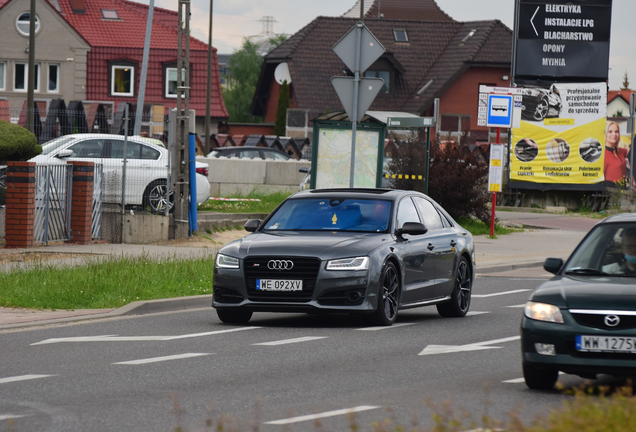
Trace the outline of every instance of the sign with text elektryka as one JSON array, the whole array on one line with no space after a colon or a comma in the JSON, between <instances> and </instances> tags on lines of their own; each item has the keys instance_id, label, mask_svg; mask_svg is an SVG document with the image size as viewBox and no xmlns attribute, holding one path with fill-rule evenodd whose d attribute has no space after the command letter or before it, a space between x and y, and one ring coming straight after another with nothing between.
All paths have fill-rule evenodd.
<instances>
[{"instance_id":1,"label":"sign with text elektryka","mask_svg":"<svg viewBox=\"0 0 636 432\"><path fill-rule=\"evenodd\" d=\"M599 81L606 80L608 76L610 31L611 25L611 0L517 0L516 32L516 48L513 63L515 82L520 83L523 79L552 78L586 78L590 81Z\"/></svg>"}]
</instances>

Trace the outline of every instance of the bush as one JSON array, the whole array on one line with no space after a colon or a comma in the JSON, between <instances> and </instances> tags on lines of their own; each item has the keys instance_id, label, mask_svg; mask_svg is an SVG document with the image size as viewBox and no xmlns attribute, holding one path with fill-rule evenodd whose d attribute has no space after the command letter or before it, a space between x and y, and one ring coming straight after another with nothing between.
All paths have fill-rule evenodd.
<instances>
[{"instance_id":1,"label":"bush","mask_svg":"<svg viewBox=\"0 0 636 432\"><path fill-rule=\"evenodd\" d=\"M438 139L431 145L428 195L442 206L454 219L465 218L476 218L486 223L490 223L490 215L487 205L490 200L490 196L487 190L488 164L479 163L466 146L449 144L441 146ZM424 175L426 164L426 149L425 140L412 136L398 147L397 155L388 166L390 172L396 174L409 174ZM408 179L394 179L394 186L399 189L414 190L424 192L424 181Z\"/></svg>"},{"instance_id":2,"label":"bush","mask_svg":"<svg viewBox=\"0 0 636 432\"><path fill-rule=\"evenodd\" d=\"M4 121L0 121L0 161L24 161L29 159L42 153L42 147L38 145L35 135L23 127Z\"/></svg>"}]
</instances>

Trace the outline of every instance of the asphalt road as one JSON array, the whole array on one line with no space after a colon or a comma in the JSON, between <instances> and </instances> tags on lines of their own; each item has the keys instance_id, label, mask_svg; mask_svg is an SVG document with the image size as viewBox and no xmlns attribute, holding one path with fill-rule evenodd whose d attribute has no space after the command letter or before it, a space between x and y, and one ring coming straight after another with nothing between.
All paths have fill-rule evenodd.
<instances>
[{"instance_id":1,"label":"asphalt road","mask_svg":"<svg viewBox=\"0 0 636 432\"><path fill-rule=\"evenodd\" d=\"M214 430L218 421L225 422L225 430L294 431L316 431L318 420L326 430L347 430L352 419L341 410L356 409L355 420L364 430L371 430L372 423L386 420L411 426L414 419L422 426L432 426L432 412L425 401L441 404L447 398L457 412L461 407L477 419L486 412L494 418L505 419L510 411L520 407L522 418L529 420L560 405L566 397L558 391L541 392L528 390L522 380L518 334L522 306L530 293L546 276L542 268L519 276L477 277L470 316L460 319L440 318L434 307L402 311L393 327L369 328L358 317L345 315L255 314L248 326L230 326L220 323L212 309L109 319L0 333L0 430L11 420L14 432L103 431L172 431L178 424L188 431ZM559 381L568 388L585 382L576 376L562 375ZM208 419L215 426L205 427Z\"/></svg>"}]
</instances>

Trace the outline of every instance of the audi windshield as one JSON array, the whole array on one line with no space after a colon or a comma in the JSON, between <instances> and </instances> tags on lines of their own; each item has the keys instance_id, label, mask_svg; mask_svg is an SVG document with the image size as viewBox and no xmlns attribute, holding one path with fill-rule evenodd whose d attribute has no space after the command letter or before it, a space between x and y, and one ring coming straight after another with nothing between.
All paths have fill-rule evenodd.
<instances>
[{"instance_id":1,"label":"audi windshield","mask_svg":"<svg viewBox=\"0 0 636 432\"><path fill-rule=\"evenodd\" d=\"M288 231L319 231L323 230L336 231L377 232L387 232L389 227L391 211L391 202L383 200L361 199L309 198L305 199L290 199L283 203L266 223L265 230Z\"/></svg>"}]
</instances>

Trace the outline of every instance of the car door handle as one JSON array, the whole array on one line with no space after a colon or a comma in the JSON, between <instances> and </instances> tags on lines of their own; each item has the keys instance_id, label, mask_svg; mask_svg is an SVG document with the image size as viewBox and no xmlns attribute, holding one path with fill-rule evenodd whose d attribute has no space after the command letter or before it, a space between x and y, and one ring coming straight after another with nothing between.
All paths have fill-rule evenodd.
<instances>
[{"instance_id":1,"label":"car door handle","mask_svg":"<svg viewBox=\"0 0 636 432\"><path fill-rule=\"evenodd\" d=\"M451 240L450 244L453 248L454 247L457 245L457 242L454 240Z\"/></svg>"},{"instance_id":2,"label":"car door handle","mask_svg":"<svg viewBox=\"0 0 636 432\"><path fill-rule=\"evenodd\" d=\"M427 247L428 249L432 251L433 250L435 246L431 243L429 243Z\"/></svg>"}]
</instances>

